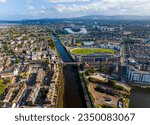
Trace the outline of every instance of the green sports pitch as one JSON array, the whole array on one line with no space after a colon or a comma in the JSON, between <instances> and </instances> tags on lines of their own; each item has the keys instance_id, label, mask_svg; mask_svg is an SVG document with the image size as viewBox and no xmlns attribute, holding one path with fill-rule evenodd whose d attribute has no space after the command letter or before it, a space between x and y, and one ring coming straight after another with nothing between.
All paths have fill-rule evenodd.
<instances>
[{"instance_id":1,"label":"green sports pitch","mask_svg":"<svg viewBox=\"0 0 150 125\"><path fill-rule=\"evenodd\" d=\"M87 55L97 53L102 53L115 54L116 51L112 49L108 49L98 48L75 48L77 49L73 49L70 51L72 54L79 55Z\"/></svg>"}]
</instances>

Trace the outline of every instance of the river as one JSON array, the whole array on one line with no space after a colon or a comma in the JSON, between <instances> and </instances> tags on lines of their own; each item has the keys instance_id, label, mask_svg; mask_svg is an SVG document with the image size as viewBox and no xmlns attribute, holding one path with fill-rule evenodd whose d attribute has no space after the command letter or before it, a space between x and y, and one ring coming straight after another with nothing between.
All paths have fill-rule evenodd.
<instances>
[{"instance_id":1,"label":"river","mask_svg":"<svg viewBox=\"0 0 150 125\"><path fill-rule=\"evenodd\" d=\"M87 106L86 107L86 102L84 97L84 93L83 93L78 72L77 67L71 65L68 65L64 66L63 70L65 86L64 89L64 108L86 108ZM72 58L70 56L61 43L58 38L53 35L51 35L51 36L55 43L56 47L57 50L60 55L62 60L64 61L62 62L73 62Z\"/></svg>"},{"instance_id":2,"label":"river","mask_svg":"<svg viewBox=\"0 0 150 125\"><path fill-rule=\"evenodd\" d=\"M130 108L150 108L150 89L138 88L132 88L131 92L130 101Z\"/></svg>"}]
</instances>

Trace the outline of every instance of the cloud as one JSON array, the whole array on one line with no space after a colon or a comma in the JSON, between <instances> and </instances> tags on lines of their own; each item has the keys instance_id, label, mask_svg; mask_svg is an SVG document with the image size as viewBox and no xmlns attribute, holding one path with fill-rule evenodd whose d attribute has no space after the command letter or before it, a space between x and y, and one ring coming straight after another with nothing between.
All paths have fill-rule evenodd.
<instances>
[{"instance_id":1,"label":"cloud","mask_svg":"<svg viewBox=\"0 0 150 125\"><path fill-rule=\"evenodd\" d=\"M8 1L6 0L0 0L0 3L4 3Z\"/></svg>"},{"instance_id":2,"label":"cloud","mask_svg":"<svg viewBox=\"0 0 150 125\"><path fill-rule=\"evenodd\" d=\"M19 15L21 16L16 16L18 18L19 17L26 18L24 17L33 18L60 18L67 17L65 18L74 17L89 15L149 15L150 17L150 0L23 0L20 2L24 2L24 4L22 4L16 8L16 6L12 6L10 3L6 4L0 8L0 17L1 19L3 14L4 19L6 16L9 17L9 9L4 9L9 7L10 5L13 10L11 11L16 13L14 15L15 18L15 15ZM9 1L9 0L4 0L0 0L0 4ZM11 1L9 2L13 2L13 0L10 0ZM16 0L14 1L18 1L20 0Z\"/></svg>"},{"instance_id":3,"label":"cloud","mask_svg":"<svg viewBox=\"0 0 150 125\"><path fill-rule=\"evenodd\" d=\"M79 2L89 2L91 0L48 0L49 2L58 3L66 3Z\"/></svg>"},{"instance_id":4,"label":"cloud","mask_svg":"<svg viewBox=\"0 0 150 125\"><path fill-rule=\"evenodd\" d=\"M80 2L78 2L71 4L67 4L59 3L52 7L52 10L57 13L63 14L63 13L75 15L79 15L77 14L79 13L83 15L94 14L112 15L145 15L150 13L148 13L150 10L150 0L93 0L93 1L82 4L77 4ZM54 2L61 1L69 1L69 0L48 0L51 1L56 1ZM85 0L77 0L82 2ZM70 0L71 3L71 1L78 1L76 0Z\"/></svg>"},{"instance_id":5,"label":"cloud","mask_svg":"<svg viewBox=\"0 0 150 125\"><path fill-rule=\"evenodd\" d=\"M34 6L30 5L28 5L28 9L30 10L34 10L35 9Z\"/></svg>"}]
</instances>

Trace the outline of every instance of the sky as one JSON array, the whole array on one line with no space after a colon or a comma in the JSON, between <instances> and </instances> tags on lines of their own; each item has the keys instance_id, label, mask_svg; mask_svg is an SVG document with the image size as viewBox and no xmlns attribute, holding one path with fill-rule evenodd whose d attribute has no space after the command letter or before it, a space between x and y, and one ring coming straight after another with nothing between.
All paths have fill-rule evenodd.
<instances>
[{"instance_id":1,"label":"sky","mask_svg":"<svg viewBox=\"0 0 150 125\"><path fill-rule=\"evenodd\" d=\"M63 18L78 17L88 15L138 15L142 16L142 15L146 16L150 16L150 0L0 0L0 20L12 20L31 19L51 18Z\"/></svg>"}]
</instances>

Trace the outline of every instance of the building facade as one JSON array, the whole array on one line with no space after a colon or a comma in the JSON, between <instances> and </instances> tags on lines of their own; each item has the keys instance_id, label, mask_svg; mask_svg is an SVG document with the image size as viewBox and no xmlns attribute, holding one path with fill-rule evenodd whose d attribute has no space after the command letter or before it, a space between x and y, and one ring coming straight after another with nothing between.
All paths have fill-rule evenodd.
<instances>
[{"instance_id":1,"label":"building facade","mask_svg":"<svg viewBox=\"0 0 150 125\"><path fill-rule=\"evenodd\" d=\"M127 69L127 77L128 81L139 84L146 84L150 85L150 72L148 71L144 71L137 69L136 68L132 66L128 66Z\"/></svg>"}]
</instances>

